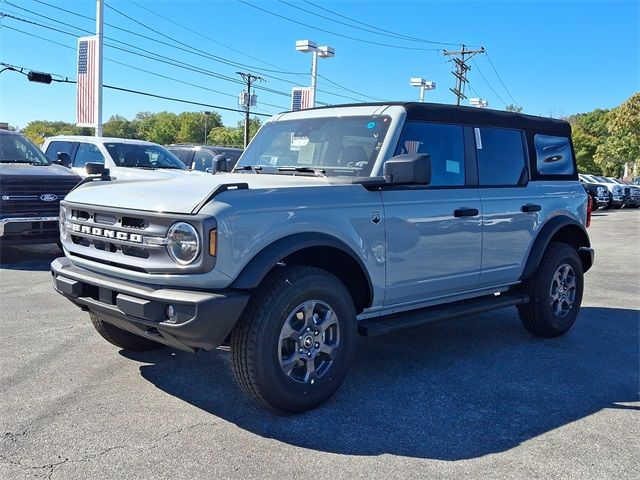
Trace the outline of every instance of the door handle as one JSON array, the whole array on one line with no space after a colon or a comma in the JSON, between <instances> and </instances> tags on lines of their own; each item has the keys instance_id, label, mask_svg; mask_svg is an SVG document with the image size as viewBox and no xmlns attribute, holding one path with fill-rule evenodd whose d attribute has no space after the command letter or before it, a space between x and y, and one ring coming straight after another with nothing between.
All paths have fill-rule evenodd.
<instances>
[{"instance_id":1,"label":"door handle","mask_svg":"<svg viewBox=\"0 0 640 480\"><path fill-rule=\"evenodd\" d=\"M521 207L521 211L527 213L540 211L541 210L541 206L540 205L532 204L526 204Z\"/></svg>"},{"instance_id":2,"label":"door handle","mask_svg":"<svg viewBox=\"0 0 640 480\"><path fill-rule=\"evenodd\" d=\"M454 217L468 217L477 216L479 213L478 209L472 208L461 208L454 210Z\"/></svg>"}]
</instances>

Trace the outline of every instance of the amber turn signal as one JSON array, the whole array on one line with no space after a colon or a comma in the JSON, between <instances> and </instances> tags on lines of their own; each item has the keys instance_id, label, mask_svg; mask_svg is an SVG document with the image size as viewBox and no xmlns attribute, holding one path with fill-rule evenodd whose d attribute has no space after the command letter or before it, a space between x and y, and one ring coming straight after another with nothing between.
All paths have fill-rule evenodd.
<instances>
[{"instance_id":1,"label":"amber turn signal","mask_svg":"<svg viewBox=\"0 0 640 480\"><path fill-rule=\"evenodd\" d=\"M209 254L212 256L216 256L217 246L217 229L211 229L209 233Z\"/></svg>"}]
</instances>

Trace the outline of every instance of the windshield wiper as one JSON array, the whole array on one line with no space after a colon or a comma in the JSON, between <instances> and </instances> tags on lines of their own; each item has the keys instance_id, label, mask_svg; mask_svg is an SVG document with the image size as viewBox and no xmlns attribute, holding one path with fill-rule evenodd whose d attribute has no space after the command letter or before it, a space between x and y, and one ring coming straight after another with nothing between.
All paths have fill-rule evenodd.
<instances>
[{"instance_id":1,"label":"windshield wiper","mask_svg":"<svg viewBox=\"0 0 640 480\"><path fill-rule=\"evenodd\" d=\"M263 167L259 166L245 165L243 166L237 166L232 169L232 172L239 171L252 171L259 174Z\"/></svg>"},{"instance_id":2,"label":"windshield wiper","mask_svg":"<svg viewBox=\"0 0 640 480\"><path fill-rule=\"evenodd\" d=\"M285 166L281 167L278 167L278 171L288 172L287 171L303 173L309 173L313 174L317 176L325 176L326 170L319 168L312 168L304 166Z\"/></svg>"},{"instance_id":3,"label":"windshield wiper","mask_svg":"<svg viewBox=\"0 0 640 480\"><path fill-rule=\"evenodd\" d=\"M6 159L2 159L1 158L0 163L10 163L29 164L36 164L40 162L25 160L18 159L16 160Z\"/></svg>"}]
</instances>

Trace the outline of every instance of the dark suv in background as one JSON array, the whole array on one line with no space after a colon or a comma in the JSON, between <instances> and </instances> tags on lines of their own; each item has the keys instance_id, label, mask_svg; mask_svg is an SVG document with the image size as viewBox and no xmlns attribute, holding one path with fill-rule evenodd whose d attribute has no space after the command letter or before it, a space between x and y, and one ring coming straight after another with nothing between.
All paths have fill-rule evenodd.
<instances>
[{"instance_id":1,"label":"dark suv in background","mask_svg":"<svg viewBox=\"0 0 640 480\"><path fill-rule=\"evenodd\" d=\"M81 178L63 166L50 163L40 150L19 133L0 129L0 247L16 244L35 243L54 243L59 241L58 220L60 202L72 188L79 183Z\"/></svg>"},{"instance_id":2,"label":"dark suv in background","mask_svg":"<svg viewBox=\"0 0 640 480\"><path fill-rule=\"evenodd\" d=\"M199 146L183 144L173 145L165 147L191 169L204 172L215 173L216 168L213 162L215 157L223 154L227 162L229 172L233 168L243 151L242 149L238 148L215 146Z\"/></svg>"}]
</instances>

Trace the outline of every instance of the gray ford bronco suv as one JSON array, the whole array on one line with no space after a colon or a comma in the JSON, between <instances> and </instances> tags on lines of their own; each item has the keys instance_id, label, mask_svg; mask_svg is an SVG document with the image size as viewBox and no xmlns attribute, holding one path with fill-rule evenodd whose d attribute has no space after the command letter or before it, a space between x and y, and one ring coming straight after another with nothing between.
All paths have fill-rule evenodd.
<instances>
[{"instance_id":1,"label":"gray ford bronco suv","mask_svg":"<svg viewBox=\"0 0 640 480\"><path fill-rule=\"evenodd\" d=\"M73 190L61 204L60 223L65 256L52 262L53 283L56 290L89 314L96 329L110 343L124 349L145 350L165 345L191 352L229 345L234 373L242 389L266 407L288 413L310 410L328 400L345 378L358 333L368 336L515 305L526 330L543 337L562 336L576 320L583 295L583 275L594 263L587 230L590 212L588 197L579 181L568 122L491 110L422 103L382 103L327 107L276 115L263 126L231 172L202 177L107 181L106 174Z\"/></svg>"}]
</instances>

